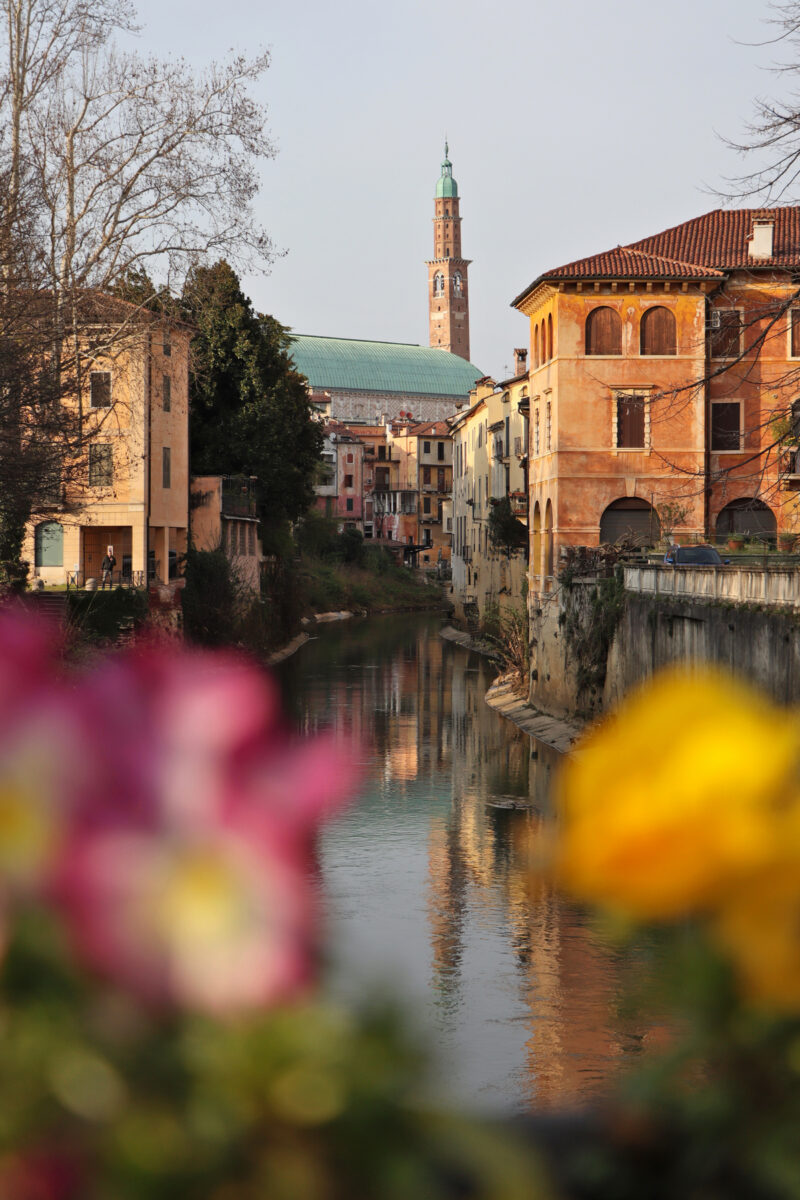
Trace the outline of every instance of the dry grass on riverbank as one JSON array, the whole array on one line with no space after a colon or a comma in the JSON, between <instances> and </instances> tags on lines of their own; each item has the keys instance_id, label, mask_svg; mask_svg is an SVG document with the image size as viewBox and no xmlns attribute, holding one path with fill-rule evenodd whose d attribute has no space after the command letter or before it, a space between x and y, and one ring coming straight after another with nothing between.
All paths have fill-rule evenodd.
<instances>
[{"instance_id":1,"label":"dry grass on riverbank","mask_svg":"<svg viewBox=\"0 0 800 1200\"><path fill-rule=\"evenodd\" d=\"M305 558L297 570L297 587L302 611L306 614L346 609L376 612L394 609L424 610L441 606L444 602L443 590L438 585L426 582L415 570L386 564L379 571L370 567Z\"/></svg>"}]
</instances>

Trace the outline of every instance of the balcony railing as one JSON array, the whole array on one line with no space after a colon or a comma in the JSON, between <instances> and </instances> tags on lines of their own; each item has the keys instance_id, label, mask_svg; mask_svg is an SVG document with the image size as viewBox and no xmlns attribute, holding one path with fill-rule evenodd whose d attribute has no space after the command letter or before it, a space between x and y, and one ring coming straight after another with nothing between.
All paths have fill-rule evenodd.
<instances>
[{"instance_id":1,"label":"balcony railing","mask_svg":"<svg viewBox=\"0 0 800 1200\"><path fill-rule=\"evenodd\" d=\"M222 512L224 516L241 517L257 517L257 487L255 479L243 476L225 476L222 482Z\"/></svg>"},{"instance_id":2,"label":"balcony railing","mask_svg":"<svg viewBox=\"0 0 800 1200\"><path fill-rule=\"evenodd\" d=\"M512 515L519 519L526 519L528 515L528 496L524 493L519 492L517 493L510 493L509 497L510 509Z\"/></svg>"}]
</instances>

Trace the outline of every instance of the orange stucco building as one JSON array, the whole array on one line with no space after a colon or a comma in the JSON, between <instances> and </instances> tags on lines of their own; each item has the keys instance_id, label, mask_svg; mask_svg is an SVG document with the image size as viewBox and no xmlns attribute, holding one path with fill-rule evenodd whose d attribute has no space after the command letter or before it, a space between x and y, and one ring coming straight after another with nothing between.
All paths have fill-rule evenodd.
<instances>
[{"instance_id":1,"label":"orange stucco building","mask_svg":"<svg viewBox=\"0 0 800 1200\"><path fill-rule=\"evenodd\" d=\"M560 545L612 542L627 533L653 545L667 532L681 540L723 538L735 532L767 539L800 526L795 493L796 437L776 434L777 422L791 413L798 389L794 377L800 352L800 303L794 277L800 265L800 207L769 210L714 211L654 236L544 272L512 302L530 321L530 390L529 497L532 585L543 589L557 572Z\"/></svg>"}]
</instances>

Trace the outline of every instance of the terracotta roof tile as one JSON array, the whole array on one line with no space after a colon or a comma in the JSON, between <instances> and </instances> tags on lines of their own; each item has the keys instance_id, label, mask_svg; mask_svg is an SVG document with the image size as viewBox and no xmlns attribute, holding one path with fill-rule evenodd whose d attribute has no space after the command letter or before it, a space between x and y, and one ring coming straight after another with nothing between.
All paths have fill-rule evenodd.
<instances>
[{"instance_id":1,"label":"terracotta roof tile","mask_svg":"<svg viewBox=\"0 0 800 1200\"><path fill-rule=\"evenodd\" d=\"M800 267L800 206L767 209L747 209L727 210L717 209L655 235L633 243L631 247L649 254L659 254L671 256L690 262L726 269L738 267L779 266L792 269ZM755 219L774 221L773 245L774 253L771 258L755 260L749 257L748 249Z\"/></svg>"},{"instance_id":2,"label":"terracotta roof tile","mask_svg":"<svg viewBox=\"0 0 800 1200\"><path fill-rule=\"evenodd\" d=\"M639 241L570 263L543 273L511 303L515 306L541 282L554 279L645 278L663 279L722 278L726 271L737 268L779 267L787 269L800 269L800 206L768 209L715 210ZM773 257L753 260L749 255L749 244L755 219L774 221Z\"/></svg>"},{"instance_id":3,"label":"terracotta roof tile","mask_svg":"<svg viewBox=\"0 0 800 1200\"><path fill-rule=\"evenodd\" d=\"M647 252L630 247L618 247L612 250L556 268L544 274L541 278L606 278L623 276L627 278L703 278L721 276L722 272L712 268L651 251Z\"/></svg>"}]
</instances>

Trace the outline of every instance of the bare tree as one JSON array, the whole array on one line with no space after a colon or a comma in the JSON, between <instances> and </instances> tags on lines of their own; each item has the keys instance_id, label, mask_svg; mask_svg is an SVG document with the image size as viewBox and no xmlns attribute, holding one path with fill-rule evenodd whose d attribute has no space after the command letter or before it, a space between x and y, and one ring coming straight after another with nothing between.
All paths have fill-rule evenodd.
<instances>
[{"instance_id":1,"label":"bare tree","mask_svg":"<svg viewBox=\"0 0 800 1200\"><path fill-rule=\"evenodd\" d=\"M63 462L79 460L98 422L87 426L82 413L85 365L99 353L107 357L140 333L156 291L163 297L198 260L224 255L236 264L268 263L274 250L253 212L259 160L274 153L265 129L265 110L250 96L250 87L268 67L268 55L234 56L195 75L182 60L147 58L115 48L113 35L134 28L130 0L0 0L0 257L0 345L9 367L0 409L0 503L0 559L12 557L30 511L41 508L42 493L51 491L52 471L31 448L57 445ZM150 293L139 287L138 303L104 309L99 298L117 291L130 279L155 282ZM47 362L45 391L40 367Z\"/></svg>"}]
</instances>

